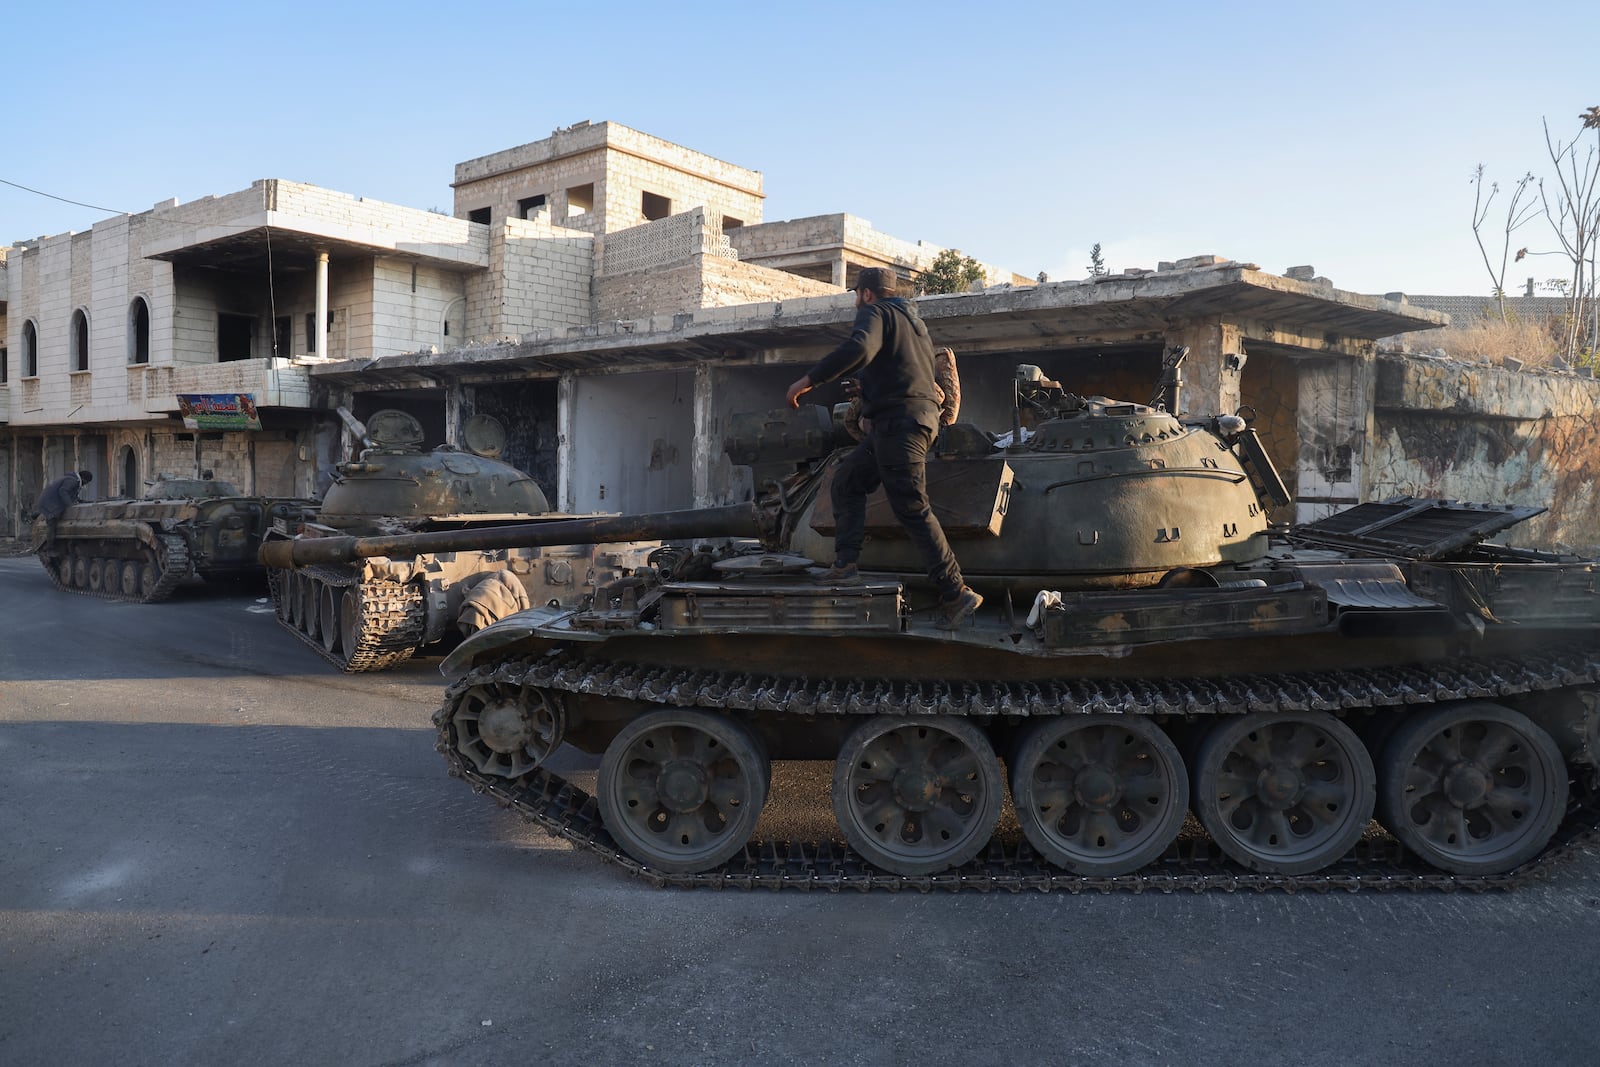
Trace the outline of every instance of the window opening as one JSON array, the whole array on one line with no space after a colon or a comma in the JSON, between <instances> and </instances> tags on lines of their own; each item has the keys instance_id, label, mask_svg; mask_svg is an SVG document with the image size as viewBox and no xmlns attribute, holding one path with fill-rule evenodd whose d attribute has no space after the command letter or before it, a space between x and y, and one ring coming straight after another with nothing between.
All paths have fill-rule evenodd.
<instances>
[{"instance_id":1,"label":"window opening","mask_svg":"<svg viewBox=\"0 0 1600 1067\"><path fill-rule=\"evenodd\" d=\"M38 377L38 351L37 330L35 324L31 321L24 323L23 334L23 371L24 377Z\"/></svg>"},{"instance_id":2,"label":"window opening","mask_svg":"<svg viewBox=\"0 0 1600 1067\"><path fill-rule=\"evenodd\" d=\"M314 355L318 350L318 341L317 337L315 312L305 314L306 351ZM331 309L328 313L327 325L330 332L334 324L334 313Z\"/></svg>"},{"instance_id":3,"label":"window opening","mask_svg":"<svg viewBox=\"0 0 1600 1067\"><path fill-rule=\"evenodd\" d=\"M745 224L743 220L735 217L724 215L722 218L722 227L724 231L743 227Z\"/></svg>"},{"instance_id":4,"label":"window opening","mask_svg":"<svg viewBox=\"0 0 1600 1067\"><path fill-rule=\"evenodd\" d=\"M645 219L653 221L668 217L672 212L672 201L667 197L648 192L642 192L642 212Z\"/></svg>"},{"instance_id":5,"label":"window opening","mask_svg":"<svg viewBox=\"0 0 1600 1067\"><path fill-rule=\"evenodd\" d=\"M546 204L546 195L540 194L520 199L518 203L518 217L524 219L530 219L534 217L538 209Z\"/></svg>"},{"instance_id":6,"label":"window opening","mask_svg":"<svg viewBox=\"0 0 1600 1067\"><path fill-rule=\"evenodd\" d=\"M150 317L148 305L143 298L139 297L134 300L130 308L130 321L129 352L130 362L134 364L148 364L150 356Z\"/></svg>"},{"instance_id":7,"label":"window opening","mask_svg":"<svg viewBox=\"0 0 1600 1067\"><path fill-rule=\"evenodd\" d=\"M8 351L5 347L0 347L0 384L4 384L8 382Z\"/></svg>"},{"instance_id":8,"label":"window opening","mask_svg":"<svg viewBox=\"0 0 1600 1067\"><path fill-rule=\"evenodd\" d=\"M137 475L137 458L131 446L123 445L120 450L122 487L122 495L134 500L140 496Z\"/></svg>"},{"instance_id":9,"label":"window opening","mask_svg":"<svg viewBox=\"0 0 1600 1067\"><path fill-rule=\"evenodd\" d=\"M292 355L292 319L288 316L274 318L274 354L280 356L287 357Z\"/></svg>"},{"instance_id":10,"label":"window opening","mask_svg":"<svg viewBox=\"0 0 1600 1067\"><path fill-rule=\"evenodd\" d=\"M487 207L473 210L468 212L468 221L473 223L488 224L491 220L491 209Z\"/></svg>"},{"instance_id":11,"label":"window opening","mask_svg":"<svg viewBox=\"0 0 1600 1067\"><path fill-rule=\"evenodd\" d=\"M594 185L592 182L567 189L568 217L583 215L593 210L594 204Z\"/></svg>"},{"instance_id":12,"label":"window opening","mask_svg":"<svg viewBox=\"0 0 1600 1067\"><path fill-rule=\"evenodd\" d=\"M217 329L219 362L244 360L252 358L256 322L253 317L219 312Z\"/></svg>"},{"instance_id":13,"label":"window opening","mask_svg":"<svg viewBox=\"0 0 1600 1067\"><path fill-rule=\"evenodd\" d=\"M72 360L71 365L74 371L89 371L89 327L86 314L81 308L72 313L70 343Z\"/></svg>"}]
</instances>

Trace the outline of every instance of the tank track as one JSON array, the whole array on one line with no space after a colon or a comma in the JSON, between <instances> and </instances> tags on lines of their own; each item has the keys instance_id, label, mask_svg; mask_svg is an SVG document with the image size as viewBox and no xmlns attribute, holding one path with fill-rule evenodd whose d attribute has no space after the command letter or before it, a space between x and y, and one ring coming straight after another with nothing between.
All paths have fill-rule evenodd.
<instances>
[{"instance_id":1,"label":"tank track","mask_svg":"<svg viewBox=\"0 0 1600 1067\"><path fill-rule=\"evenodd\" d=\"M180 535L161 533L156 536L162 547L159 579L149 594L129 597L120 593L120 587L94 590L64 583L59 576L61 556L39 554L39 558L53 585L59 590L78 595L92 596L125 603L155 603L168 599L182 582L194 574L186 542Z\"/></svg>"},{"instance_id":2,"label":"tank track","mask_svg":"<svg viewBox=\"0 0 1600 1067\"><path fill-rule=\"evenodd\" d=\"M343 588L359 585L364 614L369 620L369 625L363 627L358 648L351 654L326 650L319 636L309 634L289 621L284 601L287 572L268 568L269 589L279 622L326 661L349 674L383 670L408 660L420 645L425 631L425 606L421 592L412 585L395 582L363 582L354 570L333 566L310 566L300 572L329 586Z\"/></svg>"},{"instance_id":3,"label":"tank track","mask_svg":"<svg viewBox=\"0 0 1600 1067\"><path fill-rule=\"evenodd\" d=\"M437 750L446 757L450 772L547 831L659 887L813 890L1147 892L1483 891L1514 888L1545 876L1566 857L1600 841L1600 794L1581 782L1554 838L1542 853L1509 873L1475 876L1450 874L1425 866L1391 838L1366 839L1336 864L1309 875L1258 874L1231 863L1207 838L1179 839L1160 860L1132 874L1109 877L1077 876L1045 863L1029 846L992 842L984 854L960 868L934 875L908 876L881 871L840 843L750 842L739 857L713 871L685 875L657 872L624 853L601 824L598 805L587 793L541 767L513 782L481 775L455 750L450 713L457 696L475 684L499 683L601 694L662 704L815 714L898 714L1021 715L1101 711L1193 715L1426 704L1469 697L1491 698L1595 683L1600 677L1600 654L1569 650L1528 657L1452 661L1423 668L1401 668L1146 682L1121 680L948 686L867 681L819 682L727 673L615 665L598 672L567 652L479 667L452 685L435 717ZM1046 694L1061 694L1061 703L1045 708Z\"/></svg>"}]
</instances>

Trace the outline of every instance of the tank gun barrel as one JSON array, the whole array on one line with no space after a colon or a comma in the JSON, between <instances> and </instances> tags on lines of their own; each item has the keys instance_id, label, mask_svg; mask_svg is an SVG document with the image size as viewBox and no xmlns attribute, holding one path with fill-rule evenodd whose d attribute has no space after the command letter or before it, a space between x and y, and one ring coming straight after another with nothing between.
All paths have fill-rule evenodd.
<instances>
[{"instance_id":1,"label":"tank gun barrel","mask_svg":"<svg viewBox=\"0 0 1600 1067\"><path fill-rule=\"evenodd\" d=\"M763 530L760 507L748 503L717 508L693 509L637 515L558 519L513 525L382 536L306 537L269 541L260 546L259 559L267 567L293 569L309 565L347 563L359 558L504 548L524 548L709 537L761 537Z\"/></svg>"},{"instance_id":2,"label":"tank gun barrel","mask_svg":"<svg viewBox=\"0 0 1600 1067\"><path fill-rule=\"evenodd\" d=\"M350 410L342 405L335 409L339 416L362 447L368 449L376 447L366 425L356 418Z\"/></svg>"}]
</instances>

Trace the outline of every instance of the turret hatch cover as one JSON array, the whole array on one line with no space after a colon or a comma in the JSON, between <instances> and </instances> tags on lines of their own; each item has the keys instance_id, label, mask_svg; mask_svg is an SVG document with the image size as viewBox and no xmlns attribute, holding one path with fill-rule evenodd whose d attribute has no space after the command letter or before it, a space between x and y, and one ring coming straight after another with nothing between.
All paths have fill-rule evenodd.
<instances>
[{"instance_id":1,"label":"turret hatch cover","mask_svg":"<svg viewBox=\"0 0 1600 1067\"><path fill-rule=\"evenodd\" d=\"M1481 541L1548 509L1541 507L1478 504L1403 496L1380 502L1359 504L1320 520L1296 527L1289 535L1293 540L1359 550L1372 550L1420 560L1435 559Z\"/></svg>"},{"instance_id":2,"label":"turret hatch cover","mask_svg":"<svg viewBox=\"0 0 1600 1067\"><path fill-rule=\"evenodd\" d=\"M475 414L468 418L463 427L462 440L469 451L483 458L498 458L504 450L507 434L504 425L495 417L485 414Z\"/></svg>"}]
</instances>

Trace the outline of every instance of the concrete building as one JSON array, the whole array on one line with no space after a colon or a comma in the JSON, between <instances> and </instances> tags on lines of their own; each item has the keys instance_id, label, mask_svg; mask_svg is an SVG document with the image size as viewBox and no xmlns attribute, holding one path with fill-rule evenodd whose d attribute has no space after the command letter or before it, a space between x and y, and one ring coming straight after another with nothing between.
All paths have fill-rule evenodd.
<instances>
[{"instance_id":1,"label":"concrete building","mask_svg":"<svg viewBox=\"0 0 1600 1067\"><path fill-rule=\"evenodd\" d=\"M726 232L761 227L762 175L612 123L580 123L539 141L457 165L455 217L379 202L298 183L266 178L238 192L103 220L86 232L40 237L0 249L0 536L22 532L41 486L70 468L92 469L95 495L137 495L157 473L190 474L207 468L246 492L276 495L317 494L348 443L329 408L342 398L362 417L383 406L401 406L423 420L430 444L453 442L462 397L445 389L363 390L336 399L316 390L307 369L322 362L534 340L606 322L839 292L838 284L742 260ZM858 222L834 257L850 276L863 265L894 264L909 278L937 249L886 237ZM254 432L205 432L181 424L180 396L239 393L252 398L264 428ZM552 430L557 397L548 389L528 409L514 408L514 447Z\"/></svg>"}]
</instances>

